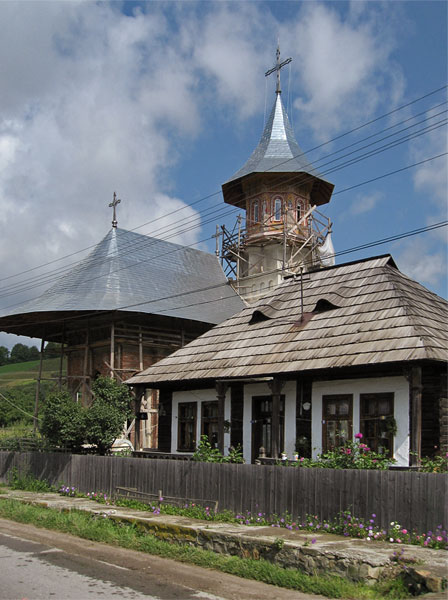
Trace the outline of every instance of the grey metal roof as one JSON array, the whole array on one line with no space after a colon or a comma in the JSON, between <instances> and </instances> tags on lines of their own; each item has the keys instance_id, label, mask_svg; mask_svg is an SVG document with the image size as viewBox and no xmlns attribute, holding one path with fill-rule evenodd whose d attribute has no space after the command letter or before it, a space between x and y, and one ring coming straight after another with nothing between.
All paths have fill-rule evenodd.
<instances>
[{"instance_id":1,"label":"grey metal roof","mask_svg":"<svg viewBox=\"0 0 448 600\"><path fill-rule=\"evenodd\" d=\"M315 184L314 201L318 204L328 202L334 188L333 184L325 181L319 172L310 162L297 143L285 109L282 102L280 93L278 93L270 115L258 145L244 166L227 181L223 184L223 190L225 194L231 189L230 184L250 174L257 173L306 173L319 181L320 185Z\"/></svg>"},{"instance_id":2,"label":"grey metal roof","mask_svg":"<svg viewBox=\"0 0 448 600\"><path fill-rule=\"evenodd\" d=\"M275 102L259 143L247 162L227 183L254 172L302 172L322 178L318 171L314 168L298 145L280 96L278 93Z\"/></svg>"},{"instance_id":3,"label":"grey metal roof","mask_svg":"<svg viewBox=\"0 0 448 600\"><path fill-rule=\"evenodd\" d=\"M102 311L119 310L176 317L214 324L227 318L242 308L245 304L228 283L216 256L205 252L121 229L112 228L91 253L38 298L29 301L7 312L0 313L0 331L3 324L11 322L11 316L27 315L33 313L79 311Z\"/></svg>"},{"instance_id":4,"label":"grey metal roof","mask_svg":"<svg viewBox=\"0 0 448 600\"><path fill-rule=\"evenodd\" d=\"M426 360L448 361L448 303L399 271L389 255L306 273L303 279L304 312L309 314L301 323L301 282L294 279L287 281L255 304L218 325L189 344L131 379L129 383L166 384L173 382L195 385L194 381L221 378L252 377L366 365Z\"/></svg>"}]
</instances>

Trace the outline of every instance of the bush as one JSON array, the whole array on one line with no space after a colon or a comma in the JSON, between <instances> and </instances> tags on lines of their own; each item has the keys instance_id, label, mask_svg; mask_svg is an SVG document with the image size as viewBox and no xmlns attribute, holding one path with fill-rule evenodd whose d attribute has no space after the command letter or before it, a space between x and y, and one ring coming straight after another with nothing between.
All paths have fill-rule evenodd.
<instances>
[{"instance_id":1,"label":"bush","mask_svg":"<svg viewBox=\"0 0 448 600\"><path fill-rule=\"evenodd\" d=\"M213 448L206 435L202 435L197 448L194 453L192 458L196 461L220 463L244 463L244 460L240 446L236 448L230 447L228 456L223 456L218 448Z\"/></svg>"},{"instance_id":2,"label":"bush","mask_svg":"<svg viewBox=\"0 0 448 600\"><path fill-rule=\"evenodd\" d=\"M80 450L85 440L86 429L85 416L85 410L79 403L75 402L68 392L64 391L51 394L46 399L42 413L41 424L41 433L53 447L65 448L75 452Z\"/></svg>"},{"instance_id":3,"label":"bush","mask_svg":"<svg viewBox=\"0 0 448 600\"><path fill-rule=\"evenodd\" d=\"M85 435L87 443L94 445L97 449L99 454L105 454L111 447L115 439L120 436L127 419L131 417L131 403L132 397L128 387L118 383L114 380L106 377L99 377L93 384L92 389L94 396L94 400L86 413L85 420L86 430Z\"/></svg>"}]
</instances>

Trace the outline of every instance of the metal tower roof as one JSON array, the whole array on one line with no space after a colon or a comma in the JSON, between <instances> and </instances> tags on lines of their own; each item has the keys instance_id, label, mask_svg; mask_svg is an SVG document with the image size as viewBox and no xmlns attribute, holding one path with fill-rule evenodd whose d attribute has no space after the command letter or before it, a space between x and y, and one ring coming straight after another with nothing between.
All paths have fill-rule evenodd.
<instances>
[{"instance_id":1,"label":"metal tower roof","mask_svg":"<svg viewBox=\"0 0 448 600\"><path fill-rule=\"evenodd\" d=\"M39 319L39 313L68 313L72 311L122 311L160 315L216 324L243 308L244 303L228 283L216 256L205 252L121 229L112 228L91 253L38 298L29 301L7 312L0 313L0 330L27 335L26 330L32 313ZM57 315L52 314L52 319L57 319Z\"/></svg>"},{"instance_id":2,"label":"metal tower roof","mask_svg":"<svg viewBox=\"0 0 448 600\"><path fill-rule=\"evenodd\" d=\"M310 162L297 143L285 109L281 99L281 94L277 92L275 102L258 145L248 160L240 170L223 185L224 194L231 190L231 184L250 174L257 173L304 173L310 175L321 183L319 196L316 200L316 205L328 202L334 187L331 183L326 182Z\"/></svg>"}]
</instances>

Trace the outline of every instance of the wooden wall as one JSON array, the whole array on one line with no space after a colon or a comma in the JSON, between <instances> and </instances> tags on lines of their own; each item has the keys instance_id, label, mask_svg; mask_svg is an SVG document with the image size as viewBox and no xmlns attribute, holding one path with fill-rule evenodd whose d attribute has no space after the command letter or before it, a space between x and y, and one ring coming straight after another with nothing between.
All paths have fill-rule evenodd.
<instances>
[{"instance_id":1,"label":"wooden wall","mask_svg":"<svg viewBox=\"0 0 448 600\"><path fill-rule=\"evenodd\" d=\"M203 463L186 461L72 455L68 454L20 453L0 452L0 481L6 482L9 470L14 467L30 472L34 477L47 480L54 485L64 484L74 486L81 492L101 491L111 495L117 486L135 487L140 491L157 494L159 489L167 496L213 500L218 500L220 509L227 509L237 512L249 510L271 514L288 512L295 517L303 517L307 514L317 515L321 519L333 519L340 511L349 509L356 516L370 519L373 512L377 515L376 522L386 528L391 521L398 521L403 527L423 533L436 528L441 523L446 530L448 523L448 475L400 471L343 470L296 468L291 467Z\"/></svg>"}]
</instances>

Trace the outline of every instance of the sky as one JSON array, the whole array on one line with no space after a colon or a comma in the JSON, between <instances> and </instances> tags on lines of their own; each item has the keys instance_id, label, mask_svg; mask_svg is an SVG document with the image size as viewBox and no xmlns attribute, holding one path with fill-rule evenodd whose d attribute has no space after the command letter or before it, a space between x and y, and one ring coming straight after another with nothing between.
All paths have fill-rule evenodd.
<instances>
[{"instance_id":1,"label":"sky","mask_svg":"<svg viewBox=\"0 0 448 600\"><path fill-rule=\"evenodd\" d=\"M443 1L357 2L76 2L2 1L0 9L0 311L37 296L47 288L51 272L86 256L86 249L99 242L111 227L111 201L115 190L120 200L117 225L214 252L216 224L232 225L238 213L223 203L220 187L245 163L258 142L275 97L275 78L263 76L274 64L278 41L283 58L292 57L292 62L282 70L282 97L301 148L326 179L335 185L333 197L323 211L332 220L334 249L339 252L447 220L447 157L447 153L446 99L447 67L447 3ZM390 252L401 270L441 296L447 297L446 226L428 232L338 256L337 264ZM24 339L0 332L0 345L10 346ZM348 165L349 160L376 149L372 155ZM65 261L51 262L76 253Z\"/></svg>"}]
</instances>

